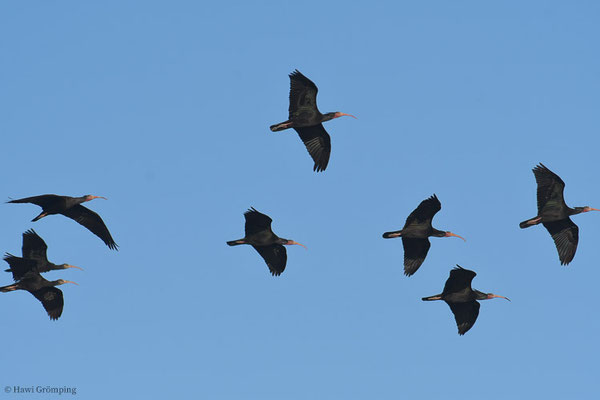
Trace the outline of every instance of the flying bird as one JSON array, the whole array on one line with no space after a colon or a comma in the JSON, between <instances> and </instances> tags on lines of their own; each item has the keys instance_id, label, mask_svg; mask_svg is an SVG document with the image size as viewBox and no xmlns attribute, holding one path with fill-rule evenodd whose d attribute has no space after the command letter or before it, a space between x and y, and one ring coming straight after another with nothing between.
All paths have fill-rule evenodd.
<instances>
[{"instance_id":1,"label":"flying bird","mask_svg":"<svg viewBox=\"0 0 600 400\"><path fill-rule=\"evenodd\" d=\"M285 270L287 259L287 254L284 245L296 245L305 246L292 240L280 238L271 230L272 219L266 215L259 212L253 208L244 213L245 221L245 238L226 242L230 246L234 246L244 244L248 244L252 245L265 261L270 271L273 276L278 276Z\"/></svg>"},{"instance_id":2,"label":"flying bird","mask_svg":"<svg viewBox=\"0 0 600 400\"><path fill-rule=\"evenodd\" d=\"M441 208L441 204L435 194L420 203L418 207L409 215L402 230L383 233L383 238L390 238L401 237L404 249L404 272L406 276L410 276L414 274L422 264L426 257L430 247L429 236L440 237L457 237L466 241L463 237L448 231L441 231L432 227L432 220L434 216Z\"/></svg>"},{"instance_id":3,"label":"flying bird","mask_svg":"<svg viewBox=\"0 0 600 400\"><path fill-rule=\"evenodd\" d=\"M542 223L552 237L555 243L561 265L567 265L573 260L577 248L579 233L579 228L569 217L576 214L599 210L588 206L571 208L566 205L563 195L565 184L561 178L541 163L532 169L537 183L537 198L538 216L521 222L519 226L523 229Z\"/></svg>"},{"instance_id":4,"label":"flying bird","mask_svg":"<svg viewBox=\"0 0 600 400\"><path fill-rule=\"evenodd\" d=\"M442 293L437 295L422 298L423 301L444 300L449 306L455 317L459 335L464 335L475 323L479 313L480 305L477 300L483 300L495 298L503 298L510 301L508 298L491 293L485 293L471 288L472 279L477 275L474 271L467 270L457 265L457 268L451 269L449 277L446 282Z\"/></svg>"},{"instance_id":5,"label":"flying bird","mask_svg":"<svg viewBox=\"0 0 600 400\"><path fill-rule=\"evenodd\" d=\"M11 272L15 281L21 280L26 273L30 271L34 271L38 273L42 273L54 270L58 270L72 268L76 268L82 270L82 268L68 264L54 264L47 259L47 246L43 239L32 229L23 233L22 257L18 257L6 252L4 259L11 267L4 271Z\"/></svg>"},{"instance_id":6,"label":"flying bird","mask_svg":"<svg viewBox=\"0 0 600 400\"><path fill-rule=\"evenodd\" d=\"M271 126L270 130L274 132L284 130L290 128L294 128L305 145L310 155L314 161L313 171L321 172L325 170L329 162L331 147L330 137L323 127L322 122L328 121L343 116L357 117L340 112L330 112L325 114L321 114L317 107L316 100L318 89L314 83L297 70L289 74L291 87L289 97L290 102L289 107L289 120Z\"/></svg>"},{"instance_id":7,"label":"flying bird","mask_svg":"<svg viewBox=\"0 0 600 400\"><path fill-rule=\"evenodd\" d=\"M99 215L93 211L80 204L98 198L106 199L105 197L99 196L87 195L80 197L61 196L52 194L42 195L7 201L9 203L31 203L42 207L42 212L31 221L34 222L48 215L57 214L61 214L74 220L85 227L101 239L111 249L118 250L118 246L114 241L108 229Z\"/></svg>"},{"instance_id":8,"label":"flying bird","mask_svg":"<svg viewBox=\"0 0 600 400\"><path fill-rule=\"evenodd\" d=\"M6 286L0 287L0 292L8 292L18 290L25 290L29 292L40 301L48 314L51 320L57 320L62 314L64 303L63 294L61 290L55 287L67 283L77 284L71 281L61 279L53 281L49 281L45 279L38 273L34 271L28 271L18 282Z\"/></svg>"}]
</instances>

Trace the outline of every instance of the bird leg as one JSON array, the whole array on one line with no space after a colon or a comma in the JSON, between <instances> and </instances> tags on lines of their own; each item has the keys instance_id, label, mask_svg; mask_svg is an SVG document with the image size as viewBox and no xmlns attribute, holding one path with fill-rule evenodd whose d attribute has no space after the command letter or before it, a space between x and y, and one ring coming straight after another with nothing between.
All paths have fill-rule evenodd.
<instances>
[{"instance_id":1,"label":"bird leg","mask_svg":"<svg viewBox=\"0 0 600 400\"><path fill-rule=\"evenodd\" d=\"M46 212L41 212L40 214L33 219L32 218L32 222L35 222L44 217L48 215Z\"/></svg>"}]
</instances>

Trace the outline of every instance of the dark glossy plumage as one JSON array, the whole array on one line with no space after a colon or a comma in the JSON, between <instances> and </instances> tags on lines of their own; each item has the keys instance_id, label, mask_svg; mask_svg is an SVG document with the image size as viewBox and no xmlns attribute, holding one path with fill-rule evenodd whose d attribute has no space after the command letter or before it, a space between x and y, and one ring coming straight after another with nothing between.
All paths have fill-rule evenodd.
<instances>
[{"instance_id":1,"label":"dark glossy plumage","mask_svg":"<svg viewBox=\"0 0 600 400\"><path fill-rule=\"evenodd\" d=\"M568 217L579 213L598 210L590 207L579 207L571 208L567 206L564 200L564 193L565 183L560 177L548 169L548 168L541 163L532 169L537 185L537 199L538 215L520 223L520 228L525 228L542 223L552 237L558 252L559 258L561 265L568 265L573 259L577 249L579 234L579 227Z\"/></svg>"},{"instance_id":2,"label":"dark glossy plumage","mask_svg":"<svg viewBox=\"0 0 600 400\"><path fill-rule=\"evenodd\" d=\"M480 305L477 300L484 300L494 298L503 298L509 300L505 297L489 293L485 293L472 289L471 284L473 279L477 274L473 271L467 270L457 265L457 268L451 269L449 277L446 282L442 293L437 295L422 298L423 301L444 300L449 306L454 315L458 330L459 335L463 335L474 325L479 313Z\"/></svg>"},{"instance_id":3,"label":"dark glossy plumage","mask_svg":"<svg viewBox=\"0 0 600 400\"><path fill-rule=\"evenodd\" d=\"M317 86L309 79L297 70L290 74L289 115L288 120L270 127L271 131L280 131L290 128L294 128L305 145L315 164L313 170L318 172L326 170L330 156L331 148L331 142L330 137L322 125L323 122L346 115L351 116L340 112L334 112L325 114L321 114L317 107L316 98L318 90Z\"/></svg>"},{"instance_id":4,"label":"dark glossy plumage","mask_svg":"<svg viewBox=\"0 0 600 400\"><path fill-rule=\"evenodd\" d=\"M61 196L52 194L43 195L30 197L8 201L8 203L31 203L42 207L42 212L31 221L34 222L48 215L57 214L62 214L74 220L85 227L97 236L102 239L109 248L114 250L118 250L118 246L113 239L108 229L99 215L93 211L81 205L81 203L97 198L102 198L104 197L88 195L80 197Z\"/></svg>"},{"instance_id":5,"label":"dark glossy plumage","mask_svg":"<svg viewBox=\"0 0 600 400\"><path fill-rule=\"evenodd\" d=\"M415 273L424 261L430 248L429 236L441 237L452 236L461 237L451 232L447 232L438 230L432 227L432 220L435 215L441 208L441 204L435 194L423 201L419 205L408 217L402 230L389 232L385 232L382 237L387 238L401 237L404 249L404 269L405 275L410 276Z\"/></svg>"},{"instance_id":6,"label":"dark glossy plumage","mask_svg":"<svg viewBox=\"0 0 600 400\"><path fill-rule=\"evenodd\" d=\"M272 219L266 215L259 212L253 208L244 213L245 221L245 238L226 242L228 245L233 246L244 244L252 245L265 261L270 271L273 276L278 276L285 270L287 259L287 254L284 245L292 245L296 244L301 245L295 241L281 238L274 234L271 228Z\"/></svg>"},{"instance_id":7,"label":"dark glossy plumage","mask_svg":"<svg viewBox=\"0 0 600 400\"><path fill-rule=\"evenodd\" d=\"M41 302L51 320L57 320L62 314L64 303L63 295L62 291L54 286L66 283L75 283L70 281L60 279L55 281L49 281L45 279L37 272L29 271L17 282L11 285L0 287L0 292L8 292L18 290L25 290L29 292Z\"/></svg>"},{"instance_id":8,"label":"dark glossy plumage","mask_svg":"<svg viewBox=\"0 0 600 400\"><path fill-rule=\"evenodd\" d=\"M23 233L22 257L18 257L8 253L5 255L4 259L11 267L4 271L11 272L15 281L20 280L27 272L32 271L39 273L70 268L75 268L80 269L82 268L67 264L63 264L57 265L49 261L47 257L47 246L43 239L32 229Z\"/></svg>"}]
</instances>

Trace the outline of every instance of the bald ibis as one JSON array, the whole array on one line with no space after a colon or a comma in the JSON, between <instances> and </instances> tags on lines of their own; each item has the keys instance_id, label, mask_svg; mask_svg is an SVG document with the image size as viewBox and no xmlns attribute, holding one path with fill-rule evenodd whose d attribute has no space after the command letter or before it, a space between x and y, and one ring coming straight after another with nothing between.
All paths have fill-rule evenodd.
<instances>
[{"instance_id":1,"label":"bald ibis","mask_svg":"<svg viewBox=\"0 0 600 400\"><path fill-rule=\"evenodd\" d=\"M405 253L404 256L404 272L406 276L410 276L414 274L422 264L426 257L430 247L429 236L440 237L449 237L454 236L466 240L458 235L448 231L441 231L432 227L432 220L434 216L441 208L441 204L435 194L420 203L418 207L409 215L402 230L383 233L383 238L390 238L401 237Z\"/></svg>"},{"instance_id":2,"label":"bald ibis","mask_svg":"<svg viewBox=\"0 0 600 400\"><path fill-rule=\"evenodd\" d=\"M457 265L457 268L451 269L449 277L446 282L442 293L437 295L422 298L423 301L444 300L449 306L455 317L459 335L464 335L475 323L479 313L480 305L476 300L483 300L495 298L503 298L510 301L508 298L490 293L485 293L471 288L472 279L477 275L474 271L467 270Z\"/></svg>"},{"instance_id":3,"label":"bald ibis","mask_svg":"<svg viewBox=\"0 0 600 400\"><path fill-rule=\"evenodd\" d=\"M11 267L4 271L11 272L15 281L21 280L28 271L34 271L40 273L56 270L75 268L82 270L82 268L65 263L57 265L49 261L47 257L47 246L43 239L32 229L23 233L22 257L18 257L6 252L4 259Z\"/></svg>"},{"instance_id":4,"label":"bald ibis","mask_svg":"<svg viewBox=\"0 0 600 400\"><path fill-rule=\"evenodd\" d=\"M309 79L297 70L289 74L291 87L289 97L289 120L270 126L270 130L274 132L284 130L290 128L294 128L305 145L310 155L314 161L313 171L321 172L325 170L329 162L331 147L330 137L323 127L322 122L328 121L343 116L349 116L356 118L352 115L339 112L330 112L325 114L321 114L317 107L316 100L318 89L316 85Z\"/></svg>"},{"instance_id":5,"label":"bald ibis","mask_svg":"<svg viewBox=\"0 0 600 400\"><path fill-rule=\"evenodd\" d=\"M245 238L226 242L230 246L234 246L244 244L252 245L265 261L270 271L273 276L278 276L285 270L287 259L287 254L284 245L296 245L305 246L292 240L280 238L271 230L272 219L266 215L259 212L253 208L244 213L245 221Z\"/></svg>"},{"instance_id":6,"label":"bald ibis","mask_svg":"<svg viewBox=\"0 0 600 400\"><path fill-rule=\"evenodd\" d=\"M540 223L547 229L555 243L561 265L568 265L573 259L577 248L579 232L579 228L569 217L576 214L599 210L588 206L571 208L566 205L563 195L565 184L561 178L541 163L532 169L537 183L537 198L538 216L524 221L519 224L520 228L524 229Z\"/></svg>"},{"instance_id":7,"label":"bald ibis","mask_svg":"<svg viewBox=\"0 0 600 400\"><path fill-rule=\"evenodd\" d=\"M40 301L49 316L51 320L57 320L62 314L64 303L63 294L61 290L55 287L67 283L77 284L71 281L61 279L53 281L49 281L43 278L39 273L32 270L26 273L18 282L6 286L0 287L0 292L8 292L18 290L26 290Z\"/></svg>"},{"instance_id":8,"label":"bald ibis","mask_svg":"<svg viewBox=\"0 0 600 400\"><path fill-rule=\"evenodd\" d=\"M118 246L114 241L108 229L99 215L80 204L98 198L106 199L106 197L89 195L78 197L61 196L52 194L42 195L7 201L9 203L31 203L42 207L42 212L31 221L34 222L48 215L57 214L61 214L74 220L85 227L101 239L111 249L118 250Z\"/></svg>"}]
</instances>

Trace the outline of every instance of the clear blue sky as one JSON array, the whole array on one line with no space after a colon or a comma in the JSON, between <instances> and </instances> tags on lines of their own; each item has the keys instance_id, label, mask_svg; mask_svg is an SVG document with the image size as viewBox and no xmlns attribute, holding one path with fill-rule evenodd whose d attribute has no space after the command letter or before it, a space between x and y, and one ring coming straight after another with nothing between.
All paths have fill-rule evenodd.
<instances>
[{"instance_id":1,"label":"clear blue sky","mask_svg":"<svg viewBox=\"0 0 600 400\"><path fill-rule=\"evenodd\" d=\"M551 238L541 226L521 231L517 223L536 214L535 181L530 169L541 161L565 180L567 205L600 207L598 176L600 60L598 49L600 5L592 0L569 3L554 1L315 2L75 1L5 2L0 8L0 111L2 190L4 200L46 193L105 196L110 200L94 200L88 206L101 214L121 249L112 252L94 235L60 215L29 223L39 212L38 206L0 204L0 251L20 253L22 232L32 227L48 242L50 260L86 268L46 274L49 279L67 278L81 284L62 286L66 303L60 321L50 321L38 301L25 292L0 294L0 311L4 319L0 397L7 397L2 387L46 385L77 387L78 398L327 399L463 399L589 398L598 393L598 305L600 212L573 217L580 228L579 248L571 266L561 267ZM313 174L310 157L294 131L271 133L268 126L287 119L289 74L296 67L319 86L319 110L352 113L359 119L341 118L325 124L332 138L332 157L325 173ZM402 276L402 241L381 239L382 232L401 228L409 212L434 192L443 203L433 225L466 237L434 239L426 262L412 278ZM425 303L420 298L440 292L451 268L457 263L478 273L472 286L513 299L483 301L478 322L464 337L458 337L451 310L443 302ZM274 232L307 245L288 248L288 267L279 279L271 276L259 255L249 246L229 247L224 242L243 236L243 211L252 206L272 217ZM0 285L12 282L6 273Z\"/></svg>"}]
</instances>

